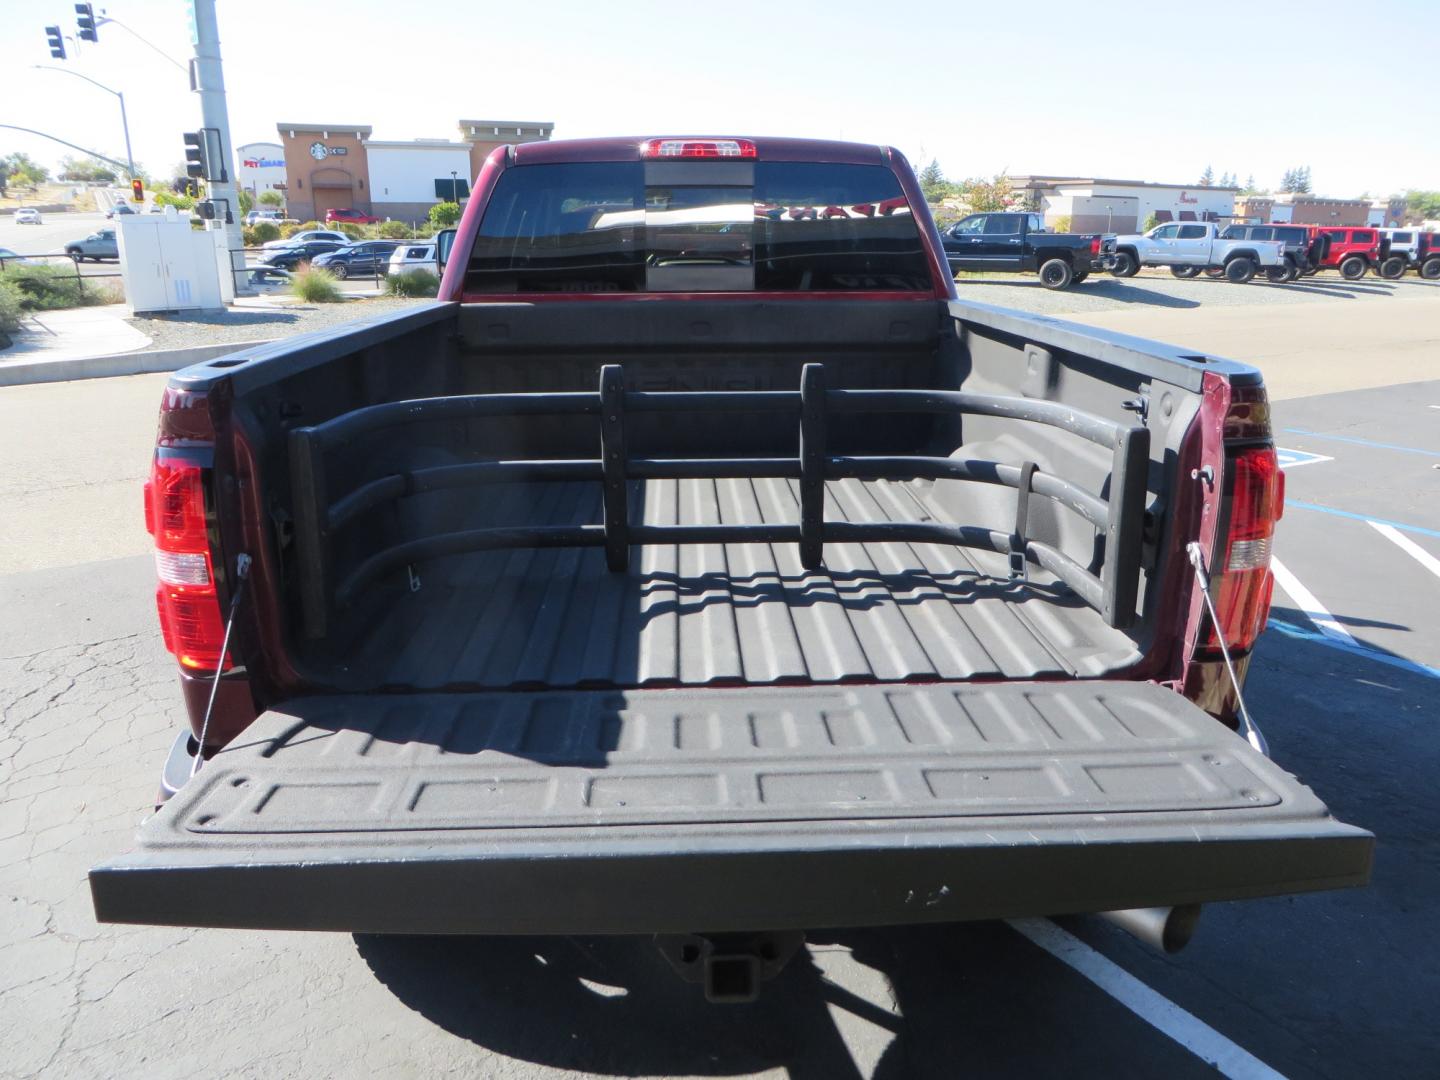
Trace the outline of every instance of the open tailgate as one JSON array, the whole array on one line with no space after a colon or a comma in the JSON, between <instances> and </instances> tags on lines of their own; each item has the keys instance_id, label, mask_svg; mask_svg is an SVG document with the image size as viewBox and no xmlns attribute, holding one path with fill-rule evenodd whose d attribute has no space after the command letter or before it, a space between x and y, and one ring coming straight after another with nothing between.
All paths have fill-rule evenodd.
<instances>
[{"instance_id":1,"label":"open tailgate","mask_svg":"<svg viewBox=\"0 0 1440 1080\"><path fill-rule=\"evenodd\" d=\"M1068 682L342 696L299 699L266 713L140 829L136 850L90 871L94 905L100 921L206 926L429 933L619 933L797 929L1095 911L1285 894L1363 884L1368 879L1374 837L1334 820L1311 791L1179 695L1146 682Z\"/></svg>"}]
</instances>

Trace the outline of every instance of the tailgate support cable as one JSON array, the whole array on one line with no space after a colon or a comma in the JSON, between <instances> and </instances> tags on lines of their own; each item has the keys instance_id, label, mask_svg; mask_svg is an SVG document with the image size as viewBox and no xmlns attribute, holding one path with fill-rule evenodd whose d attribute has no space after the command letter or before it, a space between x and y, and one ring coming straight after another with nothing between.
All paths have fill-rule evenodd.
<instances>
[{"instance_id":1,"label":"tailgate support cable","mask_svg":"<svg viewBox=\"0 0 1440 1080\"><path fill-rule=\"evenodd\" d=\"M1198 542L1192 540L1185 549L1194 568L1204 602L1218 641L1228 676L1235 690L1239 717L1239 732L1251 746L1265 756L1269 757L1268 745L1263 735L1250 717L1233 663L1228 645L1210 593L1210 581L1205 565L1203 550Z\"/></svg>"},{"instance_id":2,"label":"tailgate support cable","mask_svg":"<svg viewBox=\"0 0 1440 1080\"><path fill-rule=\"evenodd\" d=\"M225 658L228 652L233 627L251 564L251 557L241 552L236 561L237 586L231 600L217 668L211 680L211 688L203 720L196 752L189 772L192 778L198 770L204 757L205 740L216 700Z\"/></svg>"}]
</instances>

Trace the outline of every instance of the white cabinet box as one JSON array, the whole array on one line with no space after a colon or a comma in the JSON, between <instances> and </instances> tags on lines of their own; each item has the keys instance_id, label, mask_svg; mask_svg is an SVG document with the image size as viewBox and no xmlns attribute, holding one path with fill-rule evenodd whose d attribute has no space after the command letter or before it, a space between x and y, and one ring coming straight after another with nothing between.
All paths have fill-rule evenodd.
<instances>
[{"instance_id":1,"label":"white cabinet box","mask_svg":"<svg viewBox=\"0 0 1440 1080\"><path fill-rule=\"evenodd\" d=\"M122 273L127 299L136 312L212 309L223 307L217 260L217 242L224 243L224 231L199 231L192 229L188 220L168 212L163 216L141 215L117 218L117 239Z\"/></svg>"}]
</instances>

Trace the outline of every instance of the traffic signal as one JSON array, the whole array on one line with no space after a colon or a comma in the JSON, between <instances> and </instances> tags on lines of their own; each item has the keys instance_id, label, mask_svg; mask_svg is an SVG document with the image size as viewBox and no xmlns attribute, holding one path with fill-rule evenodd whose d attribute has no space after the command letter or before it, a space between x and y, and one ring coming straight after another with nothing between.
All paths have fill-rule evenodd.
<instances>
[{"instance_id":1,"label":"traffic signal","mask_svg":"<svg viewBox=\"0 0 1440 1080\"><path fill-rule=\"evenodd\" d=\"M60 26L46 26L46 31L48 44L52 58L64 60L67 56Z\"/></svg>"},{"instance_id":2,"label":"traffic signal","mask_svg":"<svg viewBox=\"0 0 1440 1080\"><path fill-rule=\"evenodd\" d=\"M203 131L184 133L183 137L185 145L186 165L186 171L188 176L197 178L207 176L207 154L205 136Z\"/></svg>"},{"instance_id":3,"label":"traffic signal","mask_svg":"<svg viewBox=\"0 0 1440 1080\"><path fill-rule=\"evenodd\" d=\"M144 185L142 179L136 178L131 180L132 194L132 200L138 203L144 203Z\"/></svg>"},{"instance_id":4,"label":"traffic signal","mask_svg":"<svg viewBox=\"0 0 1440 1080\"><path fill-rule=\"evenodd\" d=\"M92 4L88 3L78 3L74 5L77 17L78 31L78 37L82 40L98 42L97 26Z\"/></svg>"}]
</instances>

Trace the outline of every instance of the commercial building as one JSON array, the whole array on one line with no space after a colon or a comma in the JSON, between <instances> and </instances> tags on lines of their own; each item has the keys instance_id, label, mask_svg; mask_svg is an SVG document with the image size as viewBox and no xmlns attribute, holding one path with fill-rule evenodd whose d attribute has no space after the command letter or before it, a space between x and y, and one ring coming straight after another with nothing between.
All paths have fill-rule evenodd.
<instances>
[{"instance_id":1,"label":"commercial building","mask_svg":"<svg viewBox=\"0 0 1440 1080\"><path fill-rule=\"evenodd\" d=\"M490 151L502 144L549 140L554 123L529 121L459 120L459 140L421 139L406 141L371 140L372 126L340 123L278 123L283 154L288 212L301 220L321 219L329 208L352 208L383 218L410 221L422 220L434 204L456 197L462 202L469 197L469 184Z\"/></svg>"},{"instance_id":2,"label":"commercial building","mask_svg":"<svg viewBox=\"0 0 1440 1080\"><path fill-rule=\"evenodd\" d=\"M1178 221L1226 221L1233 215L1237 187L1166 184L1135 180L1047 176L1011 176L1013 188L1025 194L1027 204L1042 212L1049 226L1067 218L1071 230L1082 232L1094 231L1124 233L1139 231L1152 216L1155 222Z\"/></svg>"},{"instance_id":3,"label":"commercial building","mask_svg":"<svg viewBox=\"0 0 1440 1080\"><path fill-rule=\"evenodd\" d=\"M286 173L283 147L277 142L254 142L235 147L236 161L235 176L237 188L247 191L253 196L272 190L283 193L286 189Z\"/></svg>"},{"instance_id":4,"label":"commercial building","mask_svg":"<svg viewBox=\"0 0 1440 1080\"><path fill-rule=\"evenodd\" d=\"M1391 226L1404 224L1405 199L1372 200L1365 198L1348 199L1327 197L1304 193L1281 193L1245 196L1237 201L1236 214L1239 219L1254 222L1280 221L1307 224L1342 226Z\"/></svg>"}]
</instances>

